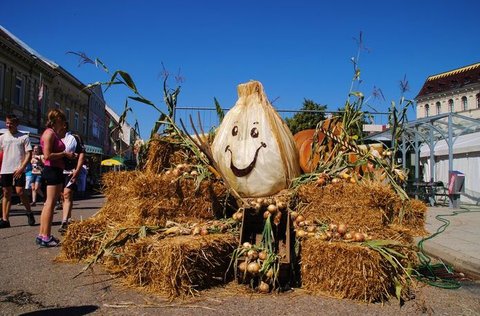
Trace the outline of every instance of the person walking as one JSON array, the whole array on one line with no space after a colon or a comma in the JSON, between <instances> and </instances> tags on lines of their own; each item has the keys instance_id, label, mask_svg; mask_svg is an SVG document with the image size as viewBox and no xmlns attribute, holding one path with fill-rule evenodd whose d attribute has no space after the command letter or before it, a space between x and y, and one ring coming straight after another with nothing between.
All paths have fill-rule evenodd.
<instances>
[{"instance_id":1,"label":"person walking","mask_svg":"<svg viewBox=\"0 0 480 316\"><path fill-rule=\"evenodd\" d=\"M65 127L67 131L64 138L61 139L65 145L65 151L71 153L75 153L75 159L72 160L68 159L65 160L65 168L64 173L65 177L63 193L63 209L62 224L58 231L63 235L67 230L70 219L73 206L73 193L79 189L79 178L81 174L85 158L85 148L82 140L79 135L73 134L69 130L68 121Z\"/></svg>"},{"instance_id":2,"label":"person walking","mask_svg":"<svg viewBox=\"0 0 480 316\"><path fill-rule=\"evenodd\" d=\"M36 238L36 243L42 247L55 247L59 245L59 240L51 235L51 228L55 203L61 193L64 180L63 171L65 166L64 162L64 158L73 159L76 154L65 152L65 145L61 140L65 132L66 117L63 111L56 109L48 111L46 128L41 137L40 143L44 154L44 166L42 176L46 184L46 199L41 214L39 235Z\"/></svg>"},{"instance_id":3,"label":"person walking","mask_svg":"<svg viewBox=\"0 0 480 316\"><path fill-rule=\"evenodd\" d=\"M11 205L11 200L14 186L16 192L25 208L27 212L28 224L31 226L35 225L35 218L31 210L29 201L24 189L26 183L25 170L27 165L30 161L32 153L32 148L28 134L20 132L17 128L19 123L19 118L15 115L11 114L6 116L6 126L7 130L4 134L0 136L0 147L3 153L3 159L0 172L1 176L0 182L3 189L2 210L2 218L0 221L0 228L10 228L9 216Z\"/></svg>"},{"instance_id":4,"label":"person walking","mask_svg":"<svg viewBox=\"0 0 480 316\"><path fill-rule=\"evenodd\" d=\"M32 170L31 186L32 196L32 201L31 206L36 206L38 196L41 196L44 200L44 195L41 188L42 181L42 177L41 175L44 163L43 162L43 157L41 153L41 146L35 145L33 149L33 155L31 160Z\"/></svg>"}]
</instances>

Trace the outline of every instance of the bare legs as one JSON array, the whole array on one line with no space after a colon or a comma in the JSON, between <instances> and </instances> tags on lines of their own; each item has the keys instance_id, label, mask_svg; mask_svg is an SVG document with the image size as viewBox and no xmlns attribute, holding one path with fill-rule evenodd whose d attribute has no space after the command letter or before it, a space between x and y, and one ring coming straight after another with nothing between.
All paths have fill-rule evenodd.
<instances>
[{"instance_id":1,"label":"bare legs","mask_svg":"<svg viewBox=\"0 0 480 316\"><path fill-rule=\"evenodd\" d=\"M40 231L39 235L47 237L51 235L51 228L53 217L53 213L56 201L57 201L60 194L62 190L62 183L57 185L47 185L46 192L47 197L44 205L42 210L40 222Z\"/></svg>"}]
</instances>

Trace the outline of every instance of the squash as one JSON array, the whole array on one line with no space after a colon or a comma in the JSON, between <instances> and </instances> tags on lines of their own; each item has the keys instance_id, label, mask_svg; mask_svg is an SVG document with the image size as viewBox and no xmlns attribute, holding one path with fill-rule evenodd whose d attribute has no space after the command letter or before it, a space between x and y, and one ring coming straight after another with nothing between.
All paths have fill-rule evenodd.
<instances>
[{"instance_id":1,"label":"squash","mask_svg":"<svg viewBox=\"0 0 480 316\"><path fill-rule=\"evenodd\" d=\"M298 132L294 136L296 147L299 152L299 161L300 167L305 173L309 173L315 171L321 158L325 161L329 160L329 153L333 150L334 144L333 140L326 138L325 134L318 129L317 136L316 149L314 153L312 151L314 144L314 136L316 132L316 129L309 129ZM322 124L322 128L331 131L335 135L340 135L342 122L339 122L337 118L326 119Z\"/></svg>"}]
</instances>

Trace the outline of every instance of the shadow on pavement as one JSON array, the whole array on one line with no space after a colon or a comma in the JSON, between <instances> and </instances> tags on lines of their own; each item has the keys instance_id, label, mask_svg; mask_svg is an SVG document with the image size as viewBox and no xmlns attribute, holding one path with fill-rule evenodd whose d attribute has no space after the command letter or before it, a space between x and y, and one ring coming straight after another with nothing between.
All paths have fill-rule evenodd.
<instances>
[{"instance_id":1,"label":"shadow on pavement","mask_svg":"<svg viewBox=\"0 0 480 316\"><path fill-rule=\"evenodd\" d=\"M79 315L86 315L91 313L97 310L100 307L93 305L84 305L82 306L65 307L59 308L53 308L41 310L25 313L20 315L24 316L31 315L29 316L50 315L69 315L74 316Z\"/></svg>"}]
</instances>

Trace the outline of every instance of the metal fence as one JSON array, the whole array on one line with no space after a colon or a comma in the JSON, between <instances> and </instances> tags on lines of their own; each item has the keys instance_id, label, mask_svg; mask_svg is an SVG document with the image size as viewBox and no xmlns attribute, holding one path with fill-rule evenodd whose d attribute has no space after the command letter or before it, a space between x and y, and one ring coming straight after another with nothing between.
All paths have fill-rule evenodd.
<instances>
[{"instance_id":1,"label":"metal fence","mask_svg":"<svg viewBox=\"0 0 480 316\"><path fill-rule=\"evenodd\" d=\"M193 130L191 126L190 116L198 132L200 133L199 127L200 123L205 134L219 126L220 123L216 108L198 107L177 107L175 110L174 117L175 123L180 126L180 120L184 123L188 133L193 133ZM365 112L365 120L367 124L388 126L388 117L389 113L383 112ZM277 111L282 118L290 118L299 113L324 113L327 117L342 113L337 111L326 111L304 110L285 110L277 109ZM227 113L229 109L222 109L225 114Z\"/></svg>"}]
</instances>

